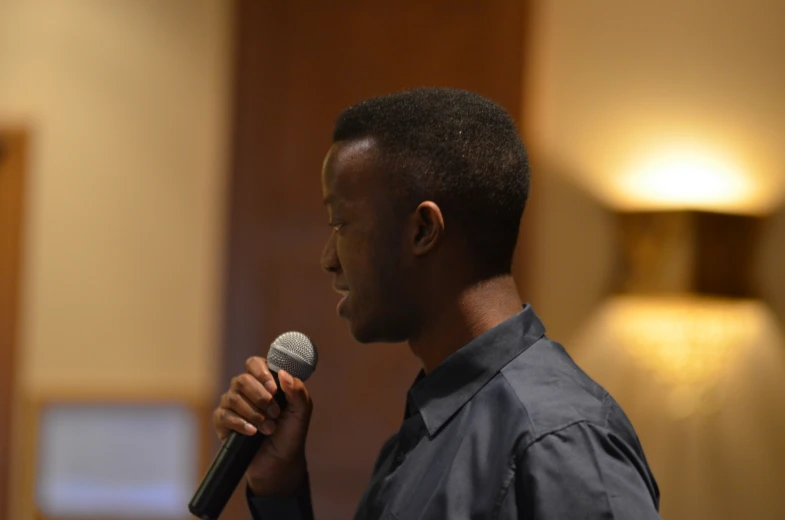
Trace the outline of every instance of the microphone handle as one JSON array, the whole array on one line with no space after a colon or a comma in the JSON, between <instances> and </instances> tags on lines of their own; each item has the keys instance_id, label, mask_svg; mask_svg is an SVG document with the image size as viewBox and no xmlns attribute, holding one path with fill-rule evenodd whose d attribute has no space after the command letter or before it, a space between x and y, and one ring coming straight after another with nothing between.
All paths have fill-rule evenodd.
<instances>
[{"instance_id":1,"label":"microphone handle","mask_svg":"<svg viewBox=\"0 0 785 520\"><path fill-rule=\"evenodd\" d=\"M189 503L188 508L193 515L202 520L217 520L237 487L266 436L259 431L253 435L245 435L232 431L214 458L199 487ZM278 391L273 395L282 412L286 407L287 403L279 382L277 372L272 372Z\"/></svg>"}]
</instances>

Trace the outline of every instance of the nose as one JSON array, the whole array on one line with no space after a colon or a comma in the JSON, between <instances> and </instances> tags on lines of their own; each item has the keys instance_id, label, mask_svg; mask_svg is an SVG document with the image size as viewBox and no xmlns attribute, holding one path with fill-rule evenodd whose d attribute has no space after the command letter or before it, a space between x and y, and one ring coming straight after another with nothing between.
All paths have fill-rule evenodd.
<instances>
[{"instance_id":1,"label":"nose","mask_svg":"<svg viewBox=\"0 0 785 520\"><path fill-rule=\"evenodd\" d=\"M340 271L341 267L337 252L336 245L335 231L332 231L323 249L321 256L320 263L323 269L327 273L337 273Z\"/></svg>"}]
</instances>

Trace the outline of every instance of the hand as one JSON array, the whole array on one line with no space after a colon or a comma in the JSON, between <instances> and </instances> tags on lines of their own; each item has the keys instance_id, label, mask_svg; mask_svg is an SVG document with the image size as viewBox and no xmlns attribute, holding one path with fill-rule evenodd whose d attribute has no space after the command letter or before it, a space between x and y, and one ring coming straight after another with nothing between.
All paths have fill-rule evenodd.
<instances>
[{"instance_id":1,"label":"hand","mask_svg":"<svg viewBox=\"0 0 785 520\"><path fill-rule=\"evenodd\" d=\"M232 379L230 389L222 395L219 406L213 413L213 424L220 440L224 442L232 430L248 436L260 431L267 435L246 473L250 489L258 496L285 495L292 494L304 481L306 475L305 442L313 406L303 382L282 370L277 374L288 404L285 410L281 411L273 396L278 390L264 357L251 357L246 362L247 372Z\"/></svg>"}]
</instances>

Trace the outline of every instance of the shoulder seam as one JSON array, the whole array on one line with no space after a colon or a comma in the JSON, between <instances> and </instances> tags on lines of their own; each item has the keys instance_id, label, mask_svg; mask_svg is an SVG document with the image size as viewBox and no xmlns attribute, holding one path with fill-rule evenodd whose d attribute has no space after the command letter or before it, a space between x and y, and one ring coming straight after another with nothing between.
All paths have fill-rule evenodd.
<instances>
[{"instance_id":1,"label":"shoulder seam","mask_svg":"<svg viewBox=\"0 0 785 520\"><path fill-rule=\"evenodd\" d=\"M606 390L604 395L602 405L606 408L604 418L604 427L608 427L609 421L609 416L613 410L613 406L609 406L609 402L612 398Z\"/></svg>"},{"instance_id":2,"label":"shoulder seam","mask_svg":"<svg viewBox=\"0 0 785 520\"><path fill-rule=\"evenodd\" d=\"M530 431L534 431L534 426L524 405L520 398L518 397L517 393L511 384L509 380L502 370L499 373L508 389L512 392L515 397L515 401L516 403L524 413L529 425Z\"/></svg>"},{"instance_id":3,"label":"shoulder seam","mask_svg":"<svg viewBox=\"0 0 785 520\"><path fill-rule=\"evenodd\" d=\"M587 418L581 418L555 429L540 434L523 447L520 451L521 455L530 446L541 440L542 438L570 427L579 423L590 422ZM499 373L502 377L505 384L508 388L516 397L515 401L524 413L528 423L530 431L535 432L535 428L533 424L526 408L504 373L500 371ZM607 398L607 392L606 397L602 400L604 405ZM607 413L606 415L606 423L607 421Z\"/></svg>"},{"instance_id":4,"label":"shoulder seam","mask_svg":"<svg viewBox=\"0 0 785 520\"><path fill-rule=\"evenodd\" d=\"M546 432L540 435L524 446L520 451L519 455L523 455L530 447L548 437L579 424L585 423L590 424L590 421L586 419L579 419L560 427Z\"/></svg>"}]
</instances>

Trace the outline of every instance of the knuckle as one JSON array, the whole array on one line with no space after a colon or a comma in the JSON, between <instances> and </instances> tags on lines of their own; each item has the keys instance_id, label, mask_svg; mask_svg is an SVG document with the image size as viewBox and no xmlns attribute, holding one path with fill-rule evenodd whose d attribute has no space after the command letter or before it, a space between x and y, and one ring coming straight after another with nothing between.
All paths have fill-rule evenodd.
<instances>
[{"instance_id":1,"label":"knuckle","mask_svg":"<svg viewBox=\"0 0 785 520\"><path fill-rule=\"evenodd\" d=\"M253 374L259 376L264 374L266 367L266 363L264 358L257 356L253 356L246 359L245 366L248 371Z\"/></svg>"},{"instance_id":2,"label":"knuckle","mask_svg":"<svg viewBox=\"0 0 785 520\"><path fill-rule=\"evenodd\" d=\"M245 391L253 385L254 378L251 374L246 373L238 376L235 379L235 390L241 391Z\"/></svg>"},{"instance_id":3,"label":"knuckle","mask_svg":"<svg viewBox=\"0 0 785 520\"><path fill-rule=\"evenodd\" d=\"M233 416L229 410L225 409L221 409L217 410L216 409L215 422L218 426L225 427L232 424L232 420Z\"/></svg>"},{"instance_id":4,"label":"knuckle","mask_svg":"<svg viewBox=\"0 0 785 520\"><path fill-rule=\"evenodd\" d=\"M248 358L245 362L245 366L248 371L252 371L257 370L259 365L257 356L253 356Z\"/></svg>"},{"instance_id":5,"label":"knuckle","mask_svg":"<svg viewBox=\"0 0 785 520\"><path fill-rule=\"evenodd\" d=\"M231 393L233 394L228 394L227 401L228 406L229 404L229 408L235 409L241 406L242 400L242 398L236 393Z\"/></svg>"}]
</instances>

